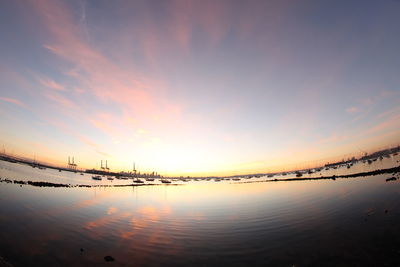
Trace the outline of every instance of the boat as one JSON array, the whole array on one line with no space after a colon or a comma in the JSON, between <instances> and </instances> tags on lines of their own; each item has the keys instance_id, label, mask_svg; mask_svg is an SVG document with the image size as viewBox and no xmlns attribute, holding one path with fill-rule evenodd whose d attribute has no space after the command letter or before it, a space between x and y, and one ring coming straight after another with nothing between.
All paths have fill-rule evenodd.
<instances>
[{"instance_id":1,"label":"boat","mask_svg":"<svg viewBox=\"0 0 400 267\"><path fill-rule=\"evenodd\" d=\"M162 179L161 182L164 183L170 184L172 182L170 180Z\"/></svg>"},{"instance_id":2,"label":"boat","mask_svg":"<svg viewBox=\"0 0 400 267\"><path fill-rule=\"evenodd\" d=\"M145 183L143 181L137 178L138 179L134 179L133 182L136 183Z\"/></svg>"},{"instance_id":3,"label":"boat","mask_svg":"<svg viewBox=\"0 0 400 267\"><path fill-rule=\"evenodd\" d=\"M100 175L96 175L91 177L93 178L91 179L96 180L102 180L102 177Z\"/></svg>"},{"instance_id":4,"label":"boat","mask_svg":"<svg viewBox=\"0 0 400 267\"><path fill-rule=\"evenodd\" d=\"M114 178L110 176L109 177L108 175L107 180L114 180Z\"/></svg>"},{"instance_id":5,"label":"boat","mask_svg":"<svg viewBox=\"0 0 400 267\"><path fill-rule=\"evenodd\" d=\"M154 178L147 178L144 180L149 181L154 181Z\"/></svg>"}]
</instances>

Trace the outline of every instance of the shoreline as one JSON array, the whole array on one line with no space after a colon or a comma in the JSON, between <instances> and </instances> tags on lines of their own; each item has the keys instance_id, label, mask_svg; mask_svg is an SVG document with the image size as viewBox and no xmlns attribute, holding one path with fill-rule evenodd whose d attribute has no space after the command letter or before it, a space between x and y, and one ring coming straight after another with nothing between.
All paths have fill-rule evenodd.
<instances>
[{"instance_id":1,"label":"shoreline","mask_svg":"<svg viewBox=\"0 0 400 267\"><path fill-rule=\"evenodd\" d=\"M64 188L86 188L107 187L127 187L148 186L161 186L163 185L174 186L185 185L183 184L141 184L111 185L95 185L79 184L75 184L77 185L71 184L55 183L40 181L33 181L27 180L29 181L16 180L6 179L8 178L2 179L0 176L0 183L9 183L23 185L27 185L37 187L43 187Z\"/></svg>"},{"instance_id":2,"label":"shoreline","mask_svg":"<svg viewBox=\"0 0 400 267\"><path fill-rule=\"evenodd\" d=\"M388 181L392 181L400 179L400 170L400 166L384 169L380 169L372 171L346 175L339 175L327 176L315 177L303 178L299 177L287 178L279 178L268 180L250 181L231 183L232 184L258 183L263 182L305 181L306 180L329 180L344 179L361 177L372 176L383 174L387 174L391 173L394 175L398 175L399 177L395 177L393 176L385 180ZM148 186L160 186L164 185L173 186L186 185L184 184L137 184L115 185L98 185L76 184L77 185L59 183L55 183L40 181L31 181L13 180L5 178L4 179L0 177L0 182L18 184L21 186L24 185L28 185L38 187L68 188L87 187L85 188L108 187L125 187Z\"/></svg>"},{"instance_id":3,"label":"shoreline","mask_svg":"<svg viewBox=\"0 0 400 267\"><path fill-rule=\"evenodd\" d=\"M259 176L274 175L282 173L286 173L305 172L309 170L328 167L339 167L344 165L351 164L361 161L375 161L380 158L386 157L390 157L392 154L396 156L400 151L400 146L395 146L390 148L376 151L368 155L363 156L359 158L354 158L346 160L338 161L331 163L324 164L320 166L315 166L311 168L293 169L289 171L267 172L250 173L246 174L234 175L216 175L200 176L196 175L194 176L190 176L190 178L198 179L205 178L231 178L238 177L255 176ZM22 164L34 167L40 167L64 171L78 173L76 172L92 174L110 175L115 177L120 176L126 175L126 172L121 171L119 172L106 172L101 170L91 169L73 169L55 165L49 163L39 162L22 157L8 155L4 153L0 153L0 160L9 162L14 163ZM178 176L160 177L161 178L179 179L187 175ZM141 176L137 178L146 178Z\"/></svg>"},{"instance_id":4,"label":"shoreline","mask_svg":"<svg viewBox=\"0 0 400 267\"><path fill-rule=\"evenodd\" d=\"M363 172L354 174L344 175L323 176L319 177L311 177L307 178L303 177L291 178L279 178L268 180L261 181L257 181L237 182L242 184L246 183L263 182L269 182L290 181L295 181L316 180L329 180L344 179L361 177L372 176L391 173L394 175L396 174L400 175L400 166L399 166L391 168L374 170L375 171ZM388 179L393 179L397 180L397 178L396 177L392 177Z\"/></svg>"}]
</instances>

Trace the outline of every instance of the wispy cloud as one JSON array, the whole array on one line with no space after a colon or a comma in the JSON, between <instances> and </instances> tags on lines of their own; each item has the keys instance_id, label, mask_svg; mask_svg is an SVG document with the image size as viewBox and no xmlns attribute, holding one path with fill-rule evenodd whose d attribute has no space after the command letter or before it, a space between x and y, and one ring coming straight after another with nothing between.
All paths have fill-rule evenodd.
<instances>
[{"instance_id":1,"label":"wispy cloud","mask_svg":"<svg viewBox=\"0 0 400 267\"><path fill-rule=\"evenodd\" d=\"M77 83L82 85L90 90L98 99L104 103L111 102L119 104L124 109L130 110L146 120L153 120L159 118L167 118L171 116L175 117L180 115L170 111L176 111L177 104L169 101L167 99L158 97L164 90L162 83L146 76L131 69L122 68L113 62L97 49L92 46L83 38L82 31L75 23L72 15L63 3L56 1L34 1L34 6L43 19L44 24L52 35L52 40L43 46L61 58L75 65L75 68L69 72L75 78ZM45 81L44 84L52 88L62 88L58 83ZM67 105L67 100L62 102ZM55 99L54 94L50 98Z\"/></svg>"},{"instance_id":2,"label":"wispy cloud","mask_svg":"<svg viewBox=\"0 0 400 267\"><path fill-rule=\"evenodd\" d=\"M336 133L334 133L329 136L328 137L319 139L318 144L337 144L337 143L345 140L348 139L348 136L344 135L340 135Z\"/></svg>"},{"instance_id":3,"label":"wispy cloud","mask_svg":"<svg viewBox=\"0 0 400 267\"><path fill-rule=\"evenodd\" d=\"M17 99L13 98L4 97L0 97L0 100L8 103L11 103L18 106L22 107L26 107L26 105L24 103Z\"/></svg>"},{"instance_id":4,"label":"wispy cloud","mask_svg":"<svg viewBox=\"0 0 400 267\"><path fill-rule=\"evenodd\" d=\"M45 97L52 101L56 104L65 108L70 109L77 109L77 105L73 102L67 98L62 95L55 92L46 92L48 93L44 93Z\"/></svg>"},{"instance_id":5,"label":"wispy cloud","mask_svg":"<svg viewBox=\"0 0 400 267\"><path fill-rule=\"evenodd\" d=\"M83 134L72 127L68 124L57 118L44 117L43 119L51 125L55 127L60 131L63 133L73 137L77 140L79 140L82 144L86 145L92 149L92 151L93 151L99 154L108 158L112 158L112 155L106 152L104 152L104 147L84 134Z\"/></svg>"},{"instance_id":6,"label":"wispy cloud","mask_svg":"<svg viewBox=\"0 0 400 267\"><path fill-rule=\"evenodd\" d=\"M65 91L67 90L64 86L59 83L58 83L51 79L50 78L38 77L39 82L44 86L47 88L52 89L58 91Z\"/></svg>"},{"instance_id":7,"label":"wispy cloud","mask_svg":"<svg viewBox=\"0 0 400 267\"><path fill-rule=\"evenodd\" d=\"M230 165L240 156L243 162L257 162L248 168L262 168L263 155L277 155L283 149L305 151L315 155L323 149L352 142L356 136L374 136L396 128L394 119L385 121L399 112L388 110L395 106L396 90L388 91L385 86L393 88L397 83L394 73L376 75L367 68L355 68L365 54L381 55L371 45L365 50L357 32L346 31L345 23L334 24L339 30L324 29L328 24L313 23L321 19L304 14L305 9L287 1L251 1L245 4L239 1L200 1L172 0L164 3L143 1L121 1L116 5L107 1L95 4L85 0L74 2L62 0L29 0L21 9L25 20L16 22L35 36L20 38L25 41L34 37L33 54L41 57L33 67L27 54L15 55L17 65L23 62L22 68L10 67L29 83L20 84L11 76L4 83L4 73L0 65L1 84L15 87L15 92L4 94L0 101L10 103L3 108L10 113L16 109L10 105L32 108L36 118L51 117L62 122L54 123L54 139L69 134L72 143L94 157L107 156L126 158L148 158L146 164L162 165L167 157L176 168L187 163L187 170L198 170L196 166ZM23 25L24 21L30 21L33 25ZM348 37L351 44L341 41Z\"/></svg>"},{"instance_id":8,"label":"wispy cloud","mask_svg":"<svg viewBox=\"0 0 400 267\"><path fill-rule=\"evenodd\" d=\"M400 129L400 114L395 114L391 116L385 119L385 120L370 128L366 131L369 134L371 134L386 131L392 129Z\"/></svg>"},{"instance_id":9,"label":"wispy cloud","mask_svg":"<svg viewBox=\"0 0 400 267\"><path fill-rule=\"evenodd\" d=\"M347 114L348 113L356 113L360 112L360 109L357 107L353 106L346 109Z\"/></svg>"},{"instance_id":10,"label":"wispy cloud","mask_svg":"<svg viewBox=\"0 0 400 267\"><path fill-rule=\"evenodd\" d=\"M79 135L79 140L84 143L94 148L98 149L99 147L99 145L85 136L81 135Z\"/></svg>"}]
</instances>

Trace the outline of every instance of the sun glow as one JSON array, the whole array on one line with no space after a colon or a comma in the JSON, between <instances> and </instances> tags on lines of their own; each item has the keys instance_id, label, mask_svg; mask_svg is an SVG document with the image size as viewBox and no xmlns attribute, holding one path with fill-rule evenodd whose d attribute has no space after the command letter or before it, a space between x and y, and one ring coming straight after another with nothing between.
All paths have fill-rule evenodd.
<instances>
[{"instance_id":1,"label":"sun glow","mask_svg":"<svg viewBox=\"0 0 400 267\"><path fill-rule=\"evenodd\" d=\"M42 0L28 2L27 6L12 6L15 23L3 23L5 35L0 47L0 116L2 127L0 138L7 152L64 166L69 156L74 156L80 168L99 168L101 160L108 162L114 171L131 170L134 161L141 171L162 173L168 175L225 175L286 170L312 166L397 144L400 139L400 96L396 57L398 53L377 40L387 38L394 44L400 42L388 27L374 25L364 18L359 18L371 32L361 32L353 25L332 31L328 23L309 23L321 17L303 14L297 7L278 2L246 5L221 1L217 3L200 1L188 3L174 1L152 8L155 3L120 3L121 9L109 3L86 3L85 8L73 2ZM340 21L351 21L354 17L340 14Z\"/></svg>"}]
</instances>

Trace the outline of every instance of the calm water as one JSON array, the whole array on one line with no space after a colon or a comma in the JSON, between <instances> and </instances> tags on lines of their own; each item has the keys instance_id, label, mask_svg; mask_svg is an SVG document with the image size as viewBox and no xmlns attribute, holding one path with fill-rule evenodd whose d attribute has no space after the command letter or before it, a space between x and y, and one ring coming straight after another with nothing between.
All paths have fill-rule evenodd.
<instances>
[{"instance_id":1,"label":"calm water","mask_svg":"<svg viewBox=\"0 0 400 267\"><path fill-rule=\"evenodd\" d=\"M231 181L213 182L192 182L177 186L108 187L90 188L44 188L13 184L0 183L0 255L15 266L103 266L111 265L134 266L256 266L386 266L400 266L400 180L385 182L392 174L352 179L322 180L312 181L235 183ZM27 166L0 161L0 178L21 179L57 182L68 180L72 183L96 183L89 176L51 170L37 170ZM365 170L399 165L397 157L374 162L373 166L361 163L353 167ZM114 256L115 262L104 262L105 255ZM333 171L351 172L351 168Z\"/></svg>"}]
</instances>

